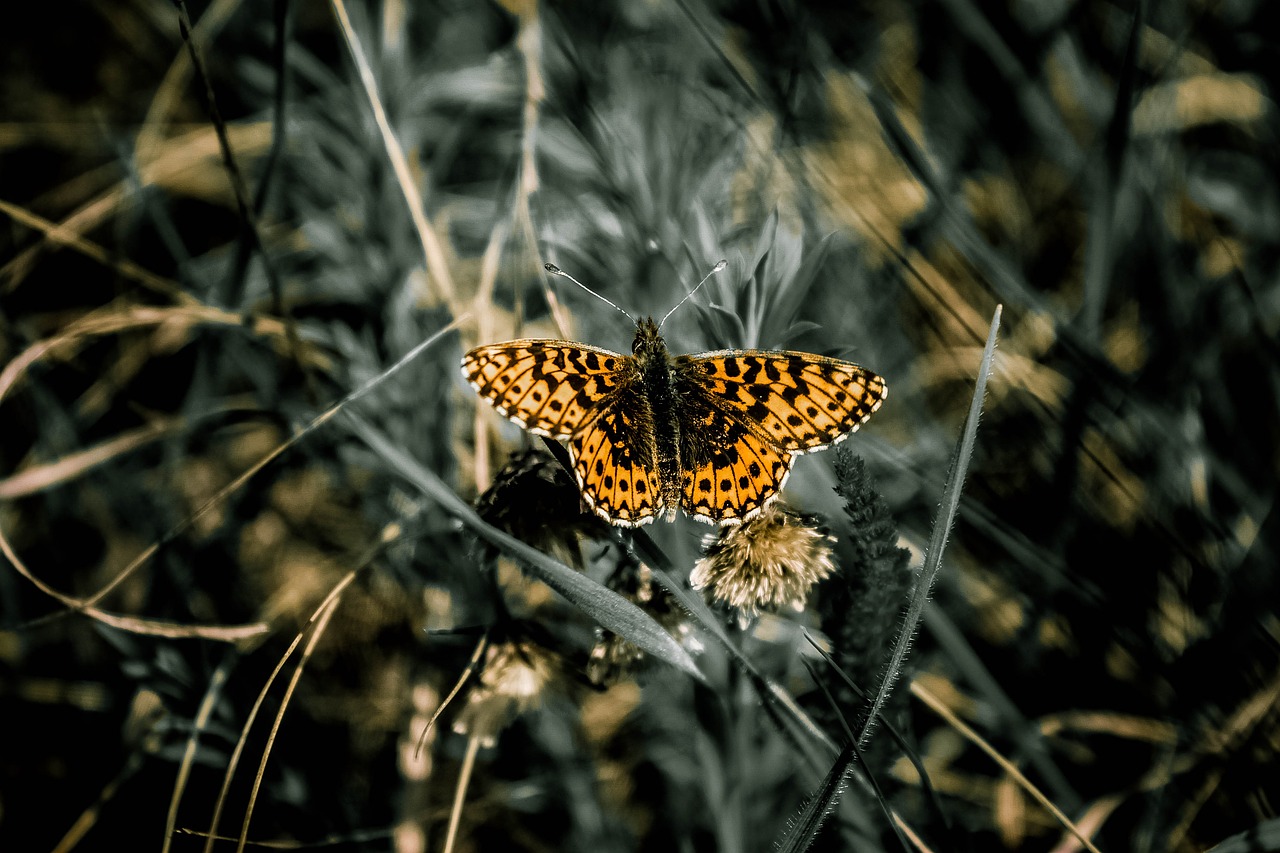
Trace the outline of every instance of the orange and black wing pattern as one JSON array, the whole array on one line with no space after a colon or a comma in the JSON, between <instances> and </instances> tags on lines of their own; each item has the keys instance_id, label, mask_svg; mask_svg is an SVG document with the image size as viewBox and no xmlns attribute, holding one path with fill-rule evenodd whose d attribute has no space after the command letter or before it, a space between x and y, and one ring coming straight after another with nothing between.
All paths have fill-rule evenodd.
<instances>
[{"instance_id":1,"label":"orange and black wing pattern","mask_svg":"<svg viewBox=\"0 0 1280 853\"><path fill-rule=\"evenodd\" d=\"M479 347L468 352L462 360L462 372L476 392L504 416L533 433L568 440L575 475L585 500L596 514L616 525L631 526L651 521L661 505L654 456L654 426L647 401L636 387L638 372L633 357L565 341L529 339Z\"/></svg>"},{"instance_id":2,"label":"orange and black wing pattern","mask_svg":"<svg viewBox=\"0 0 1280 853\"><path fill-rule=\"evenodd\" d=\"M569 446L576 478L587 502L596 513L617 526L633 526L649 522L663 509L658 474L654 426L648 400L633 387L627 386L619 390L587 427L573 437Z\"/></svg>"},{"instance_id":3,"label":"orange and black wing pattern","mask_svg":"<svg viewBox=\"0 0 1280 853\"><path fill-rule=\"evenodd\" d=\"M559 340L528 339L478 347L468 352L462 359L462 372L474 390L504 416L535 434L561 439L569 438L599 413L614 391L634 380L635 370L631 357L601 349Z\"/></svg>"},{"instance_id":4,"label":"orange and black wing pattern","mask_svg":"<svg viewBox=\"0 0 1280 853\"><path fill-rule=\"evenodd\" d=\"M677 373L743 416L769 444L790 453L806 453L830 447L860 427L880 407L888 392L882 377L850 362L799 352L727 351L675 358Z\"/></svg>"},{"instance_id":5,"label":"orange and black wing pattern","mask_svg":"<svg viewBox=\"0 0 1280 853\"><path fill-rule=\"evenodd\" d=\"M682 503L686 512L703 521L730 525L752 517L777 496L789 475L792 455L820 450L842 440L869 418L885 399L886 387L881 377L857 365L810 354L787 352L727 351L675 358L674 369L681 412L682 460L686 466Z\"/></svg>"}]
</instances>

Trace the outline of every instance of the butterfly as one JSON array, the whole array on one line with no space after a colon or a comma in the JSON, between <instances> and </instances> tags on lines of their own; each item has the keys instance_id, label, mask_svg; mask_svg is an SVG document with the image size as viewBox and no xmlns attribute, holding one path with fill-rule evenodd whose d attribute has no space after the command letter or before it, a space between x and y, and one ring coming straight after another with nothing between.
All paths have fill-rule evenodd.
<instances>
[{"instance_id":1,"label":"butterfly","mask_svg":"<svg viewBox=\"0 0 1280 853\"><path fill-rule=\"evenodd\" d=\"M652 318L639 321L630 356L564 340L526 339L475 347L462 358L462 373L473 389L506 418L535 434L568 441L574 473L587 505L611 524L628 527L648 523L661 513L672 520L678 507L704 523L735 524L751 518L777 497L789 474L793 456L828 448L859 428L882 405L888 390L882 377L851 362L801 352L730 350L672 357Z\"/></svg>"}]
</instances>

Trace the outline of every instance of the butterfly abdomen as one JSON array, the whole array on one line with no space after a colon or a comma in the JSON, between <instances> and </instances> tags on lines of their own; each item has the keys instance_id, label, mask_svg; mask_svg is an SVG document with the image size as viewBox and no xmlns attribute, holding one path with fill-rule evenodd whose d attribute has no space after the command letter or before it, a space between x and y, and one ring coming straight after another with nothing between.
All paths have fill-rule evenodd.
<instances>
[{"instance_id":1,"label":"butterfly abdomen","mask_svg":"<svg viewBox=\"0 0 1280 853\"><path fill-rule=\"evenodd\" d=\"M650 432L653 438L653 447L648 450L657 474L661 504L670 515L680 504L681 487L679 403L675 394L671 358L652 320L640 323L633 349L645 396L649 402L654 427Z\"/></svg>"}]
</instances>

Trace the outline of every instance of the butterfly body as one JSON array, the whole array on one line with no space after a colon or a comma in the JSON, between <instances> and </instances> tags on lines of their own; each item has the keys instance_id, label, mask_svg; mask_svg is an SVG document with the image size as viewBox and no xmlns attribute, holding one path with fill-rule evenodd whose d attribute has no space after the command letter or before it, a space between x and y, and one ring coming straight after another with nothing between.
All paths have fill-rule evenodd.
<instances>
[{"instance_id":1,"label":"butterfly body","mask_svg":"<svg viewBox=\"0 0 1280 853\"><path fill-rule=\"evenodd\" d=\"M828 447L858 428L882 403L887 390L881 377L855 364L805 353L732 350L672 357L653 320L640 320L630 356L566 341L529 339L478 347L464 355L461 370L474 389L504 416L536 434L568 440L576 478L592 510L615 525L645 524L661 513L673 518L677 507L707 523L734 524L752 517L776 497L789 474L792 456Z\"/></svg>"},{"instance_id":2,"label":"butterfly body","mask_svg":"<svg viewBox=\"0 0 1280 853\"><path fill-rule=\"evenodd\" d=\"M680 505L681 435L678 393L674 376L672 359L656 326L650 318L639 324L633 347L633 358L639 371L644 392L641 396L648 403L655 428L651 431L653 446L649 454L657 472L659 506L666 510L668 518L674 517L675 509Z\"/></svg>"}]
</instances>

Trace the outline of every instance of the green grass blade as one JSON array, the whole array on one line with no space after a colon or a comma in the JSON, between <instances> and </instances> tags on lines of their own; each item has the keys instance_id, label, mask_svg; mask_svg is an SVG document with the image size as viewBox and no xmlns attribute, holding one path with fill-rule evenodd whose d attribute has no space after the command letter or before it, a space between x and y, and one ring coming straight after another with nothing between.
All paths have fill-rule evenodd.
<instances>
[{"instance_id":1,"label":"green grass blade","mask_svg":"<svg viewBox=\"0 0 1280 853\"><path fill-rule=\"evenodd\" d=\"M990 373L1003 306L996 307L977 377L969 413L944 486L942 503L934 522L924 561L907 614L876 696L860 735L859 742L865 742L874 722L881 710L903 665L916 629L921 619L933 584L942 565L942 555L959 506L960 498L972 452L982 408L987 379Z\"/></svg>"},{"instance_id":2,"label":"green grass blade","mask_svg":"<svg viewBox=\"0 0 1280 853\"><path fill-rule=\"evenodd\" d=\"M690 655L655 621L635 605L616 593L487 523L439 477L407 454L371 424L357 414L345 412L354 433L362 440L395 471L465 524L478 536L517 559L526 570L551 587L605 628L633 643L655 657L668 663L701 680L703 676Z\"/></svg>"}]
</instances>

